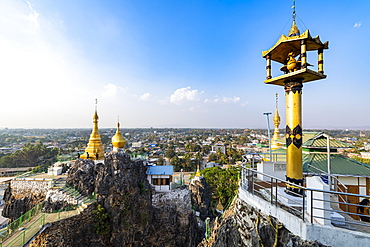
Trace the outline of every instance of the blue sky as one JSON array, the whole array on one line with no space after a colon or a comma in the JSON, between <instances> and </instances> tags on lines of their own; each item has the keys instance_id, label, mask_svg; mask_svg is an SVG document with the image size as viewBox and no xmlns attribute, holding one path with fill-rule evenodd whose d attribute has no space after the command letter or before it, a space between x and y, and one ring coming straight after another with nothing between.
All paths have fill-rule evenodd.
<instances>
[{"instance_id":1,"label":"blue sky","mask_svg":"<svg viewBox=\"0 0 370 247\"><path fill-rule=\"evenodd\" d=\"M265 61L261 56L261 52L270 48L282 34L287 34L292 21L292 1L253 0L247 1L156 0L114 1L81 1L64 0L42 1L2 0L0 4L0 80L2 87L0 127L19 128L91 128L94 108L94 99L98 98L99 127L114 127L119 114L122 128L147 127L257 128L266 128L266 119L262 112L275 112L275 92L279 93L279 111L282 118L281 129L285 124L285 103L283 87L264 85L265 71ZM322 41L329 41L329 49L324 52L326 79L305 84L303 90L303 128L352 128L370 125L369 104L370 83L368 78L370 59L369 1L346 1L296 0L298 26L302 32L308 28L312 36L320 35ZM316 53L308 53L308 61L316 65ZM273 65L273 73L279 75L279 65Z\"/></svg>"}]
</instances>

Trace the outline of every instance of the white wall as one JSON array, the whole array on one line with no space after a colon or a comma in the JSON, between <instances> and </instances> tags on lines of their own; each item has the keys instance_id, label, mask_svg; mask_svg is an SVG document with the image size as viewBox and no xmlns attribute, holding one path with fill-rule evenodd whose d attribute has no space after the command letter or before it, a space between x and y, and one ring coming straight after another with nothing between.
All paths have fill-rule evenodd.
<instances>
[{"instance_id":1,"label":"white wall","mask_svg":"<svg viewBox=\"0 0 370 247\"><path fill-rule=\"evenodd\" d=\"M265 162L258 163L257 166L257 171L268 174L269 175L280 179L285 180L286 170L286 162L271 162L263 161ZM266 181L270 181L270 178L262 175L260 174L257 175L258 179Z\"/></svg>"},{"instance_id":2,"label":"white wall","mask_svg":"<svg viewBox=\"0 0 370 247\"><path fill-rule=\"evenodd\" d=\"M344 184L347 185L352 185L359 186L357 185L363 186L359 188L359 194L365 195L367 194L366 187L366 178L364 177L338 177L338 180Z\"/></svg>"},{"instance_id":3,"label":"white wall","mask_svg":"<svg viewBox=\"0 0 370 247\"><path fill-rule=\"evenodd\" d=\"M316 221L321 224L327 225L331 225L330 214L330 207L330 193L325 193L314 191L307 191L307 212L313 215ZM314 189L324 190L329 191L329 186L322 181L317 175L312 177L306 177L306 187ZM312 203L311 202L311 197L313 198ZM326 210L320 210L324 208Z\"/></svg>"}]
</instances>

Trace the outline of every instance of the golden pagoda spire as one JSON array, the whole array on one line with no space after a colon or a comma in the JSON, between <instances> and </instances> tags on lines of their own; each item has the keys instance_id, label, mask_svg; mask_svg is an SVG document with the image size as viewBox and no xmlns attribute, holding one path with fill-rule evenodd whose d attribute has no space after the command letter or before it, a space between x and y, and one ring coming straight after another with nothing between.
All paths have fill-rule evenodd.
<instances>
[{"instance_id":1,"label":"golden pagoda spire","mask_svg":"<svg viewBox=\"0 0 370 247\"><path fill-rule=\"evenodd\" d=\"M119 120L118 118L117 127L116 133L112 138L113 151L119 151L119 149L123 149L125 147L126 141L122 135L120 131L120 125Z\"/></svg>"},{"instance_id":2,"label":"golden pagoda spire","mask_svg":"<svg viewBox=\"0 0 370 247\"><path fill-rule=\"evenodd\" d=\"M198 164L197 170L195 176L197 177L201 177L201 175L199 166Z\"/></svg>"},{"instance_id":3,"label":"golden pagoda spire","mask_svg":"<svg viewBox=\"0 0 370 247\"><path fill-rule=\"evenodd\" d=\"M104 148L102 144L98 128L98 122L99 118L97 112L97 99L95 99L95 112L93 116L93 128L92 132L90 136L89 142L86 149L85 148L85 153L80 157L84 159L89 159L100 160L104 159Z\"/></svg>"},{"instance_id":4,"label":"golden pagoda spire","mask_svg":"<svg viewBox=\"0 0 370 247\"><path fill-rule=\"evenodd\" d=\"M281 147L283 146L279 143L277 143L278 138L279 140L280 133L279 131L280 119L281 121L280 116L278 110L278 93L276 93L276 108L273 119L274 125L275 126L274 133L272 140L272 149L277 149Z\"/></svg>"},{"instance_id":5,"label":"golden pagoda spire","mask_svg":"<svg viewBox=\"0 0 370 247\"><path fill-rule=\"evenodd\" d=\"M292 9L293 7L293 12L292 19L293 17L293 22L288 34L289 37L300 35L300 32L296 24L296 15L295 4L295 0L293 0L293 4Z\"/></svg>"}]
</instances>

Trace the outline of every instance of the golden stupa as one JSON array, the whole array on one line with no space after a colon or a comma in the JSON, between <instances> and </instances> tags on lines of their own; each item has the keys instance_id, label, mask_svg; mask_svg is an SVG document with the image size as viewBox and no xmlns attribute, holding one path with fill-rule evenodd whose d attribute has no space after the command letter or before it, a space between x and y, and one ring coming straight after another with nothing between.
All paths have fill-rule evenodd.
<instances>
[{"instance_id":1,"label":"golden stupa","mask_svg":"<svg viewBox=\"0 0 370 247\"><path fill-rule=\"evenodd\" d=\"M93 117L93 128L86 150L85 148L85 152L81 157L81 158L86 159L100 160L104 159L104 148L102 144L101 139L98 128L98 122L99 118L97 112L97 100L96 102L95 109L95 113Z\"/></svg>"},{"instance_id":2,"label":"golden stupa","mask_svg":"<svg viewBox=\"0 0 370 247\"><path fill-rule=\"evenodd\" d=\"M276 93L276 108L273 119L274 125L275 126L274 133L271 144L272 149L275 150L280 148L284 146L282 144L277 142L277 141L280 137L280 133L279 128L281 118L280 117L278 110L278 93Z\"/></svg>"},{"instance_id":3,"label":"golden stupa","mask_svg":"<svg viewBox=\"0 0 370 247\"><path fill-rule=\"evenodd\" d=\"M113 151L118 151L119 149L123 149L125 146L127 141L125 140L120 131L120 125L118 121L117 124L117 129L115 134L111 139L113 147Z\"/></svg>"}]
</instances>

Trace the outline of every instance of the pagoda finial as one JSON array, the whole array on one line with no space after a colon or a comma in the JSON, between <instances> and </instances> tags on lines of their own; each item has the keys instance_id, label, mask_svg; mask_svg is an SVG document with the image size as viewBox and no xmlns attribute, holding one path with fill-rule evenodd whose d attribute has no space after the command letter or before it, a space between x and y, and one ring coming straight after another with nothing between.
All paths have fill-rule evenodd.
<instances>
[{"instance_id":1,"label":"pagoda finial","mask_svg":"<svg viewBox=\"0 0 370 247\"><path fill-rule=\"evenodd\" d=\"M280 133L279 129L280 121L281 120L280 117L278 110L278 93L276 93L276 108L275 113L273 119L275 128L274 130L274 134L272 140L272 149L277 149L281 147L283 145L281 145L277 142L280 137Z\"/></svg>"},{"instance_id":2,"label":"pagoda finial","mask_svg":"<svg viewBox=\"0 0 370 247\"><path fill-rule=\"evenodd\" d=\"M276 110L278 107L278 93L276 93Z\"/></svg>"},{"instance_id":3,"label":"pagoda finial","mask_svg":"<svg viewBox=\"0 0 370 247\"><path fill-rule=\"evenodd\" d=\"M202 177L201 176L199 165L197 167L196 175L194 176L198 177Z\"/></svg>"},{"instance_id":4,"label":"pagoda finial","mask_svg":"<svg viewBox=\"0 0 370 247\"><path fill-rule=\"evenodd\" d=\"M99 100L95 99L95 112L93 118L94 121L92 122L97 123L99 118L97 112L97 105L98 101Z\"/></svg>"},{"instance_id":5,"label":"pagoda finial","mask_svg":"<svg viewBox=\"0 0 370 247\"><path fill-rule=\"evenodd\" d=\"M119 117L118 115L117 129L115 134L112 138L112 143L114 151L117 151L124 148L126 144L126 141L122 135L120 131L120 128Z\"/></svg>"},{"instance_id":6,"label":"pagoda finial","mask_svg":"<svg viewBox=\"0 0 370 247\"><path fill-rule=\"evenodd\" d=\"M296 24L296 10L295 5L296 7L295 0L293 0L293 7L292 5L293 10L292 19L293 17L293 22L288 34L289 37L300 35L300 32Z\"/></svg>"},{"instance_id":7,"label":"pagoda finial","mask_svg":"<svg viewBox=\"0 0 370 247\"><path fill-rule=\"evenodd\" d=\"M280 122L280 117L278 111L278 93L276 93L276 108L275 113L273 119L275 127L275 129L278 129Z\"/></svg>"}]
</instances>

